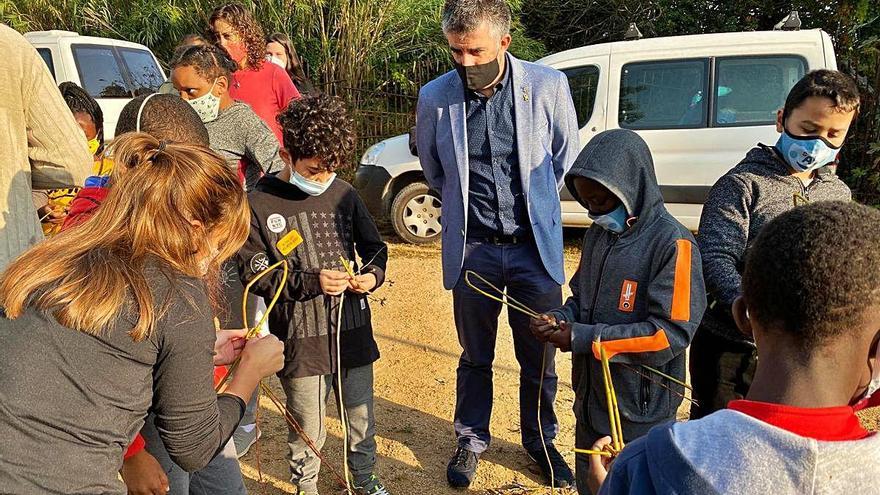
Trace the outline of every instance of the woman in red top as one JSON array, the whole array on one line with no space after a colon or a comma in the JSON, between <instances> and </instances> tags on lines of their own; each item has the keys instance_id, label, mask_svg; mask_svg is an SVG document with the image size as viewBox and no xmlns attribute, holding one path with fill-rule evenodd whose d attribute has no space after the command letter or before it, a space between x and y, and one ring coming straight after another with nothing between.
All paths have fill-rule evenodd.
<instances>
[{"instance_id":1,"label":"woman in red top","mask_svg":"<svg viewBox=\"0 0 880 495\"><path fill-rule=\"evenodd\" d=\"M223 47L234 61L238 62L239 70L234 73L230 94L232 98L248 104L253 110L269 127L281 143L282 136L280 127L275 118L294 99L299 99L300 95L286 71L275 64L266 62L266 44L263 32L250 11L240 4L233 3L221 6L214 10L210 17L210 29L215 43Z\"/></svg>"}]
</instances>

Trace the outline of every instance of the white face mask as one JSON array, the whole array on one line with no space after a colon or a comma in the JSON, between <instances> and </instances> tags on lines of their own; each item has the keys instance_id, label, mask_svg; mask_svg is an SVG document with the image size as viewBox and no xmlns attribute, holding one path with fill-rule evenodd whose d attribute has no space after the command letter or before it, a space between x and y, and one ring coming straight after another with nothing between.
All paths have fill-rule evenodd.
<instances>
[{"instance_id":1,"label":"white face mask","mask_svg":"<svg viewBox=\"0 0 880 495\"><path fill-rule=\"evenodd\" d=\"M304 192L312 196L318 196L327 190L335 179L336 175L335 173L331 175L329 179L325 182L321 182L309 179L303 176L294 170L293 169L290 178L290 182Z\"/></svg>"},{"instance_id":2,"label":"white face mask","mask_svg":"<svg viewBox=\"0 0 880 495\"><path fill-rule=\"evenodd\" d=\"M213 94L213 90L216 85L216 78L210 90L204 95L194 99L188 100L188 102L193 108L199 116L203 123L208 123L216 120L219 114L220 98Z\"/></svg>"},{"instance_id":3,"label":"white face mask","mask_svg":"<svg viewBox=\"0 0 880 495\"><path fill-rule=\"evenodd\" d=\"M274 56L270 55L266 57L268 61L275 64L280 67L284 69L286 69L285 62L280 59Z\"/></svg>"}]
</instances>

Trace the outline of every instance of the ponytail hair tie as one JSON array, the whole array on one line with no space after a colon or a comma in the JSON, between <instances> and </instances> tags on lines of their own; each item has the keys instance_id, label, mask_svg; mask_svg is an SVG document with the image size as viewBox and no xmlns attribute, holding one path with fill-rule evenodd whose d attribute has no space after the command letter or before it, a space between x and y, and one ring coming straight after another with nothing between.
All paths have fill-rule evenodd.
<instances>
[{"instance_id":1,"label":"ponytail hair tie","mask_svg":"<svg viewBox=\"0 0 880 495\"><path fill-rule=\"evenodd\" d=\"M166 140L160 140L158 145L150 154L147 160L152 163L158 155L166 150L167 142Z\"/></svg>"}]
</instances>

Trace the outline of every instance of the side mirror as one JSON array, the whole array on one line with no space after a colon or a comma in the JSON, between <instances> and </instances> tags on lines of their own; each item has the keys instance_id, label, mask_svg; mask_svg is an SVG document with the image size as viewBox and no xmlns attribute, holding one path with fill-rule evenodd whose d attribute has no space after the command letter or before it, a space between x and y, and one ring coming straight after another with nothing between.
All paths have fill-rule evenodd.
<instances>
[{"instance_id":1,"label":"side mirror","mask_svg":"<svg viewBox=\"0 0 880 495\"><path fill-rule=\"evenodd\" d=\"M408 134L408 143L409 149L412 155L418 156L416 141L416 128L414 125L410 130Z\"/></svg>"}]
</instances>

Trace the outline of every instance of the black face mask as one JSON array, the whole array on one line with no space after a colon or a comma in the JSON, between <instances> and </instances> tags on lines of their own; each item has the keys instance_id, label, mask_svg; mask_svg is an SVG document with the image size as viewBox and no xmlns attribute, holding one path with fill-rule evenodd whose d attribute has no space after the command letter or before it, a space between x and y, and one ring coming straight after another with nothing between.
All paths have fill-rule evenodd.
<instances>
[{"instance_id":1,"label":"black face mask","mask_svg":"<svg viewBox=\"0 0 880 495\"><path fill-rule=\"evenodd\" d=\"M500 72L500 65L498 59L496 58L489 62L484 64L469 66L464 66L454 61L455 68L465 87L473 91L478 91L487 87L497 78Z\"/></svg>"}]
</instances>

